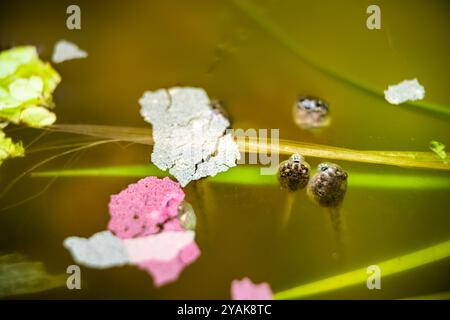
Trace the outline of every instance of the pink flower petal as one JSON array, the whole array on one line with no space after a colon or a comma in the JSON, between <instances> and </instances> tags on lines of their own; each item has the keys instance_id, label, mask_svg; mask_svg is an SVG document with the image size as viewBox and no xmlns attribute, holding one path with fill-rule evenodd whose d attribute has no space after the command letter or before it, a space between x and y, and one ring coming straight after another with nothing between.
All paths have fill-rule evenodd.
<instances>
[{"instance_id":1,"label":"pink flower petal","mask_svg":"<svg viewBox=\"0 0 450 320\"><path fill-rule=\"evenodd\" d=\"M233 280L231 286L231 294L232 300L272 300L273 296L272 291L269 284L265 282L259 284L255 284L248 278L244 278L241 280Z\"/></svg>"},{"instance_id":2,"label":"pink flower petal","mask_svg":"<svg viewBox=\"0 0 450 320\"><path fill-rule=\"evenodd\" d=\"M112 196L109 205L109 209L111 217L108 227L115 235L122 239L140 237L156 233L161 231L161 226L171 219L177 217L178 207L183 200L185 195L178 183L173 181L169 178L159 179L155 177L147 177L134 184L130 184L126 189L117 194ZM176 223L172 222L170 226L170 230L176 230Z\"/></svg>"},{"instance_id":3,"label":"pink flower petal","mask_svg":"<svg viewBox=\"0 0 450 320\"><path fill-rule=\"evenodd\" d=\"M200 251L198 247L195 242L193 242L186 246L176 257L169 261L163 261L151 260L144 262L138 263L137 266L142 269L146 271L153 277L155 286L159 287L177 280L180 274L184 269L186 267L195 261L200 255Z\"/></svg>"}]
</instances>

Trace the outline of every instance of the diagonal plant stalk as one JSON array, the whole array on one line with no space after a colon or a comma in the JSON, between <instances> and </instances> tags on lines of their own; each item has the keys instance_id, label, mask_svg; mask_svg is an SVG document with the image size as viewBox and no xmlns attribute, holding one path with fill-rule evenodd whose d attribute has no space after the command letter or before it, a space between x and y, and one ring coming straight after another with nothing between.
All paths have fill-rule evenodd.
<instances>
[{"instance_id":1,"label":"diagonal plant stalk","mask_svg":"<svg viewBox=\"0 0 450 320\"><path fill-rule=\"evenodd\" d=\"M379 174L352 172L349 177L349 186L353 188L357 187L362 188L403 189L416 190L437 190L450 189L450 176L422 175ZM31 173L33 177L135 177L140 178L148 176L153 176L164 177L167 173L150 164L148 165L134 165L91 168L69 169L35 172ZM238 166L212 177L208 177L207 181L213 183L241 185L279 185L275 175L260 175L260 167L252 166Z\"/></svg>"},{"instance_id":2,"label":"diagonal plant stalk","mask_svg":"<svg viewBox=\"0 0 450 320\"><path fill-rule=\"evenodd\" d=\"M262 153L273 152L283 155L289 155L298 153L306 157L313 157L325 159L377 164L390 165L404 167L419 168L441 170L450 170L450 163L445 163L432 152L385 151L365 151L342 148L299 142L294 142L286 140L280 140L279 144L272 146L270 141L261 142L253 138L246 139L237 139L240 151L245 152L253 152L257 151ZM153 144L150 129L142 128L107 126L58 124L60 125L53 125L49 130L72 133L137 143L149 145Z\"/></svg>"},{"instance_id":3,"label":"diagonal plant stalk","mask_svg":"<svg viewBox=\"0 0 450 320\"><path fill-rule=\"evenodd\" d=\"M317 281L279 292L274 294L274 299L282 300L293 299L299 299L306 298L351 286L360 284L365 286L368 278L367 266L359 269ZM396 274L450 257L450 241L446 241L432 246L423 249L374 264L380 268L382 278Z\"/></svg>"},{"instance_id":4,"label":"diagonal plant stalk","mask_svg":"<svg viewBox=\"0 0 450 320\"><path fill-rule=\"evenodd\" d=\"M376 96L384 98L383 90L378 89L372 85L353 78L339 72L328 66L326 66L312 56L306 53L299 43L289 36L275 23L271 21L259 7L248 0L232 0L236 7L263 30L285 48L306 63L325 74L339 81ZM420 110L436 115L444 116L450 119L450 108L444 105L422 101L409 101L401 105L414 107Z\"/></svg>"}]
</instances>

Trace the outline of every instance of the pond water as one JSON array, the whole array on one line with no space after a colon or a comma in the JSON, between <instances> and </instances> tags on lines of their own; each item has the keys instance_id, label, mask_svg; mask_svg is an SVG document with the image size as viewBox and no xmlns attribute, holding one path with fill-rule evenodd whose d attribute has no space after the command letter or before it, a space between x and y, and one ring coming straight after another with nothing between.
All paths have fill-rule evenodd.
<instances>
[{"instance_id":1,"label":"pond water","mask_svg":"<svg viewBox=\"0 0 450 320\"><path fill-rule=\"evenodd\" d=\"M56 66L63 79L54 96L59 123L147 127L139 114L138 100L144 91L175 86L192 86L204 88L210 97L222 100L235 128L280 129L280 138L355 149L428 151L428 143L434 139L449 145L449 119L421 112L409 106L392 106L384 100L329 77L290 52L229 1L112 1L104 2L78 1L82 12L82 30L72 31L65 28L67 2L2 1L0 13L0 44L3 49L22 44L36 45L43 60L50 60L53 44L60 39L72 40L89 53L88 59L70 61ZM57 298L228 299L231 280L247 276L256 282L268 281L275 292L365 266L450 239L450 206L449 189L385 188L349 188L341 210L345 224L346 262L340 265L333 256L335 247L333 231L325 210L311 203L304 192L296 192L289 225L280 228L288 194L275 185L252 186L213 183L203 180L188 185L184 192L197 213L197 239L202 252L200 259L184 271L178 282L156 289L147 274L133 267L98 270L82 268L83 290L61 288L27 296L38 298ZM382 18L382 30L369 30L366 26L368 2L347 1L345 5L335 1L267 1L254 2L314 59L344 74L384 89L390 84L417 77L426 90L425 100L450 106L450 92L448 88L449 61L450 4L446 1L378 1ZM0 201L0 206L5 207L36 195L28 202L0 211L0 253L20 252L32 260L42 261L51 273L63 273L73 261L61 242L71 235L87 236L105 229L109 218L107 207L110 195L123 189L137 178L90 177L39 179L26 175ZM449 259L382 279L382 290L367 290L364 284L316 296L320 298L401 298L450 290ZM151 146L107 144L57 159L44 165L40 170L150 163ZM299 95L316 96L328 101L332 120L329 127L314 133L301 130L292 119L292 106ZM32 166L61 151L52 150L5 162L0 169L1 187ZM450 177L449 173L338 161L351 178L353 172L384 173L431 175ZM80 135L48 134L35 144L81 140ZM29 143L40 134L40 130L18 129L10 134ZM309 162L314 169L322 159L309 158Z\"/></svg>"}]
</instances>

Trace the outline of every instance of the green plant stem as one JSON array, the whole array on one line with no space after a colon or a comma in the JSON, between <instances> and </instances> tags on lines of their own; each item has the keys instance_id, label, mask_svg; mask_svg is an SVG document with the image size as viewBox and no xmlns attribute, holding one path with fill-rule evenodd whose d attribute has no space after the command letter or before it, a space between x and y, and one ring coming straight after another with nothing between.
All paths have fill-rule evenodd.
<instances>
[{"instance_id":1,"label":"green plant stem","mask_svg":"<svg viewBox=\"0 0 450 320\"><path fill-rule=\"evenodd\" d=\"M369 188L429 190L450 189L450 176L446 175L423 175L381 174L351 172L349 175L349 187ZM155 176L162 177L167 176L166 172L160 170L153 165L136 165L90 168L71 169L35 172L31 173L33 177L86 177L90 176L99 177L138 177ZM275 175L260 175L260 167L240 165L213 177L206 178L209 182L214 183L240 185L277 185L278 183Z\"/></svg>"},{"instance_id":2,"label":"green plant stem","mask_svg":"<svg viewBox=\"0 0 450 320\"><path fill-rule=\"evenodd\" d=\"M274 294L274 299L282 300L291 299L302 299L351 286L356 285L365 285L368 278L367 266L359 269L310 283L302 285L283 291ZM382 278L384 279L389 276L450 257L450 241L446 241L436 245L391 259L374 264L380 268Z\"/></svg>"},{"instance_id":3,"label":"green plant stem","mask_svg":"<svg viewBox=\"0 0 450 320\"><path fill-rule=\"evenodd\" d=\"M376 96L384 98L384 92L372 85L353 78L339 72L328 66L326 66L312 56L306 53L299 43L289 36L275 23L270 20L259 7L255 5L250 0L232 0L237 8L255 23L264 31L274 39L281 45L307 64L327 75L339 81ZM444 105L422 101L407 101L403 105L415 107L420 110L450 118L450 108Z\"/></svg>"},{"instance_id":4,"label":"green plant stem","mask_svg":"<svg viewBox=\"0 0 450 320\"><path fill-rule=\"evenodd\" d=\"M278 145L271 145L271 141L260 141L251 138L246 140L242 139L236 139L241 152L255 152L255 150L261 153L278 153L282 155L290 155L294 153L299 153L306 157L312 157L324 159L348 161L366 163L389 165L404 167L443 170L450 171L450 163L445 163L435 154L431 152L387 151L363 151L322 145L284 140L280 140ZM47 130L72 133L130 142L148 145L152 145L151 130L143 128L117 127L113 126L81 125L59 124L51 127Z\"/></svg>"}]
</instances>

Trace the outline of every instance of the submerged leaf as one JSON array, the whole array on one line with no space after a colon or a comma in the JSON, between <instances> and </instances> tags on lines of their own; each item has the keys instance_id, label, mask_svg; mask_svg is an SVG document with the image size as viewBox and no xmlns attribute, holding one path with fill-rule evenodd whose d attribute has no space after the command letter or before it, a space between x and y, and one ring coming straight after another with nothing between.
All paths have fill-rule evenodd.
<instances>
[{"instance_id":1,"label":"submerged leaf","mask_svg":"<svg viewBox=\"0 0 450 320\"><path fill-rule=\"evenodd\" d=\"M0 297L4 297L22 294L29 294L44 291L58 287L66 286L66 274L51 275L47 273L42 262L29 262L22 256L18 254L9 254L7 255L0 256Z\"/></svg>"}]
</instances>

